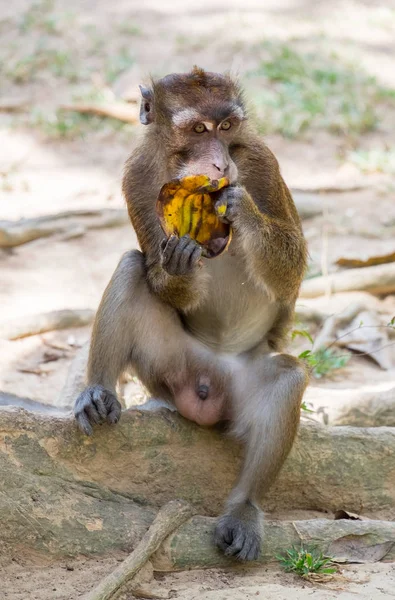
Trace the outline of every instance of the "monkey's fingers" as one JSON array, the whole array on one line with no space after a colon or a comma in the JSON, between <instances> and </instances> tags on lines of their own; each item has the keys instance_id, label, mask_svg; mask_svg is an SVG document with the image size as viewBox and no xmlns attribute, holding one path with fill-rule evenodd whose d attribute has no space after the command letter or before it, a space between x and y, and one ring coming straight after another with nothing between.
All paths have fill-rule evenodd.
<instances>
[{"instance_id":1,"label":"monkey's fingers","mask_svg":"<svg viewBox=\"0 0 395 600\"><path fill-rule=\"evenodd\" d=\"M106 419L107 413L105 402L106 396L108 392L103 386L96 385L88 389L90 394L91 404L100 417L98 421Z\"/></svg>"},{"instance_id":2,"label":"monkey's fingers","mask_svg":"<svg viewBox=\"0 0 395 600\"><path fill-rule=\"evenodd\" d=\"M204 263L200 260L202 256L202 248L198 245L196 244L190 256L189 261L189 269L194 269L197 265L202 266L203 264Z\"/></svg>"},{"instance_id":3,"label":"monkey's fingers","mask_svg":"<svg viewBox=\"0 0 395 600\"><path fill-rule=\"evenodd\" d=\"M215 532L214 541L217 546L224 552L225 552L232 542L233 538L232 532L230 528L217 526Z\"/></svg>"},{"instance_id":4,"label":"monkey's fingers","mask_svg":"<svg viewBox=\"0 0 395 600\"><path fill-rule=\"evenodd\" d=\"M245 545L247 545L249 550L250 540L246 536L246 532L243 527L242 523L238 523L231 532L231 536L232 540L225 550L225 556L232 556L234 555L238 557L243 550Z\"/></svg>"},{"instance_id":5,"label":"monkey's fingers","mask_svg":"<svg viewBox=\"0 0 395 600\"><path fill-rule=\"evenodd\" d=\"M190 236L186 235L177 241L177 244L174 249L171 258L167 263L167 270L169 274L174 275L181 275L185 274L189 255L187 248L191 243Z\"/></svg>"},{"instance_id":6,"label":"monkey's fingers","mask_svg":"<svg viewBox=\"0 0 395 600\"><path fill-rule=\"evenodd\" d=\"M122 408L120 403L115 396L107 392L107 395L105 403L107 412L107 422L110 424L115 424L119 421L121 414Z\"/></svg>"},{"instance_id":7,"label":"monkey's fingers","mask_svg":"<svg viewBox=\"0 0 395 600\"><path fill-rule=\"evenodd\" d=\"M179 238L175 235L171 235L168 239L163 241L161 245L162 255L162 262L163 266L167 266L167 264L171 261L174 250L178 244Z\"/></svg>"},{"instance_id":8,"label":"monkey's fingers","mask_svg":"<svg viewBox=\"0 0 395 600\"><path fill-rule=\"evenodd\" d=\"M231 515L224 515L218 522L215 532L215 544L223 551L226 556L235 556L241 560L256 560L259 554L261 543L261 538L253 523L243 521Z\"/></svg>"},{"instance_id":9,"label":"monkey's fingers","mask_svg":"<svg viewBox=\"0 0 395 600\"><path fill-rule=\"evenodd\" d=\"M89 436L93 434L93 429L91 425L88 416L84 413L86 412L82 412L80 413L75 415L78 425L81 431L85 434Z\"/></svg>"},{"instance_id":10,"label":"monkey's fingers","mask_svg":"<svg viewBox=\"0 0 395 600\"><path fill-rule=\"evenodd\" d=\"M91 435L93 431L92 425L100 422L101 418L98 408L93 400L92 395L93 389L88 387L79 396L75 404L74 411L75 417L81 430L87 435Z\"/></svg>"},{"instance_id":11,"label":"monkey's fingers","mask_svg":"<svg viewBox=\"0 0 395 600\"><path fill-rule=\"evenodd\" d=\"M184 236L184 238L181 238L180 243L177 248L177 253L179 250L179 258L177 268L179 274L186 274L192 270L197 263L200 258L202 253L202 249L195 241L191 239L189 235Z\"/></svg>"},{"instance_id":12,"label":"monkey's fingers","mask_svg":"<svg viewBox=\"0 0 395 600\"><path fill-rule=\"evenodd\" d=\"M226 215L228 202L227 204L227 198L226 194L222 194L222 195L218 201L216 202L214 206L216 213L221 220L226 221Z\"/></svg>"},{"instance_id":13,"label":"monkey's fingers","mask_svg":"<svg viewBox=\"0 0 395 600\"><path fill-rule=\"evenodd\" d=\"M243 546L236 556L239 560L246 561L253 561L258 559L260 551L261 545L261 541L260 537L256 535L250 535L244 542Z\"/></svg>"},{"instance_id":14,"label":"monkey's fingers","mask_svg":"<svg viewBox=\"0 0 395 600\"><path fill-rule=\"evenodd\" d=\"M80 428L85 434L90 435L93 433L92 425L97 424L107 419L108 423L116 423L119 419L121 412L121 405L113 394L100 385L88 386L79 396L75 404L74 411L75 417Z\"/></svg>"}]
</instances>

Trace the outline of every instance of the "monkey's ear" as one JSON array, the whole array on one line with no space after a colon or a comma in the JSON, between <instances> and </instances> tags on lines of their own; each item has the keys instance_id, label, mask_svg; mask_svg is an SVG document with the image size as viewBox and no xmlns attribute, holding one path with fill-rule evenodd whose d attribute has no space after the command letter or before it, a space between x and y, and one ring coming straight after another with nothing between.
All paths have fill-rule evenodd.
<instances>
[{"instance_id":1,"label":"monkey's ear","mask_svg":"<svg viewBox=\"0 0 395 600\"><path fill-rule=\"evenodd\" d=\"M152 90L141 85L139 85L142 97L140 108L140 122L145 125L148 125L153 122L154 118L154 111L153 94Z\"/></svg>"}]
</instances>

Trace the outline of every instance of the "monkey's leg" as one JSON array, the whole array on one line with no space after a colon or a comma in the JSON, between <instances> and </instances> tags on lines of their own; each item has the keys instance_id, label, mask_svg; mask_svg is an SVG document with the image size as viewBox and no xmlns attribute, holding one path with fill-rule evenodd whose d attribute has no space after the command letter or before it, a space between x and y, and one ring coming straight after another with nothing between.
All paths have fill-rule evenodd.
<instances>
[{"instance_id":1,"label":"monkey's leg","mask_svg":"<svg viewBox=\"0 0 395 600\"><path fill-rule=\"evenodd\" d=\"M93 424L106 420L110 423L116 423L120 418L121 406L116 396L116 387L119 377L131 365L151 393L167 394L164 384L168 375L173 373L174 385L176 378L184 376L186 369L186 350L185 345L189 339L183 329L177 312L151 292L147 284L144 258L141 252L136 250L127 253L123 256L110 282L105 291L96 316L91 339L87 372L87 386L78 397L74 409L75 416L82 430L91 435Z\"/></svg>"},{"instance_id":2,"label":"monkey's leg","mask_svg":"<svg viewBox=\"0 0 395 600\"><path fill-rule=\"evenodd\" d=\"M262 537L262 513L257 503L261 494L267 491L280 469L291 449L298 427L302 397L307 383L307 376L303 367L296 358L282 353L258 358L252 358L239 370L234 373L233 417L235 435L245 443L245 459L239 479L228 500L225 513L219 520L216 528L215 537L216 544L228 555L234 555L243 560L255 560L259 554Z\"/></svg>"}]
</instances>

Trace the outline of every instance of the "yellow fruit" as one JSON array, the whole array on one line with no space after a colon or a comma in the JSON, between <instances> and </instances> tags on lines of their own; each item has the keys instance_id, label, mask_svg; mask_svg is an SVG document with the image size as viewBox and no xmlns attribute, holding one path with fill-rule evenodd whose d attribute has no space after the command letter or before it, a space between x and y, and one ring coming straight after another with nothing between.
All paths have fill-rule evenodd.
<instances>
[{"instance_id":1,"label":"yellow fruit","mask_svg":"<svg viewBox=\"0 0 395 600\"><path fill-rule=\"evenodd\" d=\"M229 225L222 222L218 217L214 208L215 199L212 195L230 183L226 177L216 180L210 180L205 174L196 176L188 176L182 179L168 182L161 189L157 203L157 211L161 225L165 233L169 236L174 234L181 237L187 234L203 247L202 255L208 258L214 258L226 250L231 239L231 229ZM219 214L224 216L226 209L226 202L219 206Z\"/></svg>"}]
</instances>

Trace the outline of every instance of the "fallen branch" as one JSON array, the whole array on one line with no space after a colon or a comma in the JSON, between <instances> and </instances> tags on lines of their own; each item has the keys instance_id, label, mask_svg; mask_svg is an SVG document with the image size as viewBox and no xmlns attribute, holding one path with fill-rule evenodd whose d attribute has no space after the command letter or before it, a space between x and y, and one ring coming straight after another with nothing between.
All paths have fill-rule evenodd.
<instances>
[{"instance_id":1,"label":"fallen branch","mask_svg":"<svg viewBox=\"0 0 395 600\"><path fill-rule=\"evenodd\" d=\"M358 268L369 267L377 265L386 264L395 262L395 252L387 254L374 256L372 256L366 259L355 259L343 257L338 259L335 264L342 267L351 268Z\"/></svg>"},{"instance_id":2,"label":"fallen branch","mask_svg":"<svg viewBox=\"0 0 395 600\"><path fill-rule=\"evenodd\" d=\"M362 391L358 389L348 389L310 388L307 392L305 400L315 411L312 417L329 425L349 425L359 427L395 427L395 388L383 391Z\"/></svg>"},{"instance_id":3,"label":"fallen branch","mask_svg":"<svg viewBox=\"0 0 395 600\"><path fill-rule=\"evenodd\" d=\"M169 501L158 513L153 523L131 555L124 560L114 571L107 576L90 592L83 596L83 600L109 600L117 590L135 576L161 544L170 534L192 516L193 510L190 505L182 501Z\"/></svg>"},{"instance_id":4,"label":"fallen branch","mask_svg":"<svg viewBox=\"0 0 395 600\"><path fill-rule=\"evenodd\" d=\"M293 546L300 547L301 543L306 547L313 547L325 554L331 555L339 562L375 562L385 557L388 560L395 560L395 522L370 520L362 521L343 519L339 520L315 519L303 521L264 521L264 538L259 561L264 563L272 561L276 555L284 553ZM180 570L234 566L234 560L227 558L213 546L214 519L197 515L183 525L169 537L151 558L154 570L161 572Z\"/></svg>"},{"instance_id":5,"label":"fallen branch","mask_svg":"<svg viewBox=\"0 0 395 600\"><path fill-rule=\"evenodd\" d=\"M29 219L23 219L16 221L0 221L0 247L9 248L18 246L40 238L49 236L60 233L73 233L77 224L80 228L79 233L80 235L89 229L95 229L115 227L125 224L129 222L128 216L126 210L114 209L97 209L91 210L68 211Z\"/></svg>"},{"instance_id":6,"label":"fallen branch","mask_svg":"<svg viewBox=\"0 0 395 600\"><path fill-rule=\"evenodd\" d=\"M8 112L12 113L17 112L21 112L27 109L29 105L29 101L28 98L8 97L0 98L0 112Z\"/></svg>"},{"instance_id":7,"label":"fallen branch","mask_svg":"<svg viewBox=\"0 0 395 600\"><path fill-rule=\"evenodd\" d=\"M303 186L292 187L292 192L311 193L320 193L324 194L329 193L342 193L362 190L371 187L371 184L365 181L360 183L352 182L340 182L337 184L333 184L328 182L328 183L315 184Z\"/></svg>"},{"instance_id":8,"label":"fallen branch","mask_svg":"<svg viewBox=\"0 0 395 600\"><path fill-rule=\"evenodd\" d=\"M21 544L32 551L54 556L94 555L121 550L130 552L152 522L155 509L176 498L184 498L202 514L214 516L220 513L240 468L242 456L241 446L215 430L200 427L167 410L155 412L126 410L117 426L97 426L93 436L88 438L79 431L73 418L41 415L14 408L0 408L0 555L19 551ZM395 429L390 427L371 428L329 427L305 422L301 425L295 445L276 482L261 503L266 511L297 509L333 511L340 509L377 518L392 518L395 508Z\"/></svg>"},{"instance_id":9,"label":"fallen branch","mask_svg":"<svg viewBox=\"0 0 395 600\"><path fill-rule=\"evenodd\" d=\"M366 291L373 294L380 295L395 293L395 269L393 264L384 264L375 266L343 271L325 276L317 277L306 280L302 284L300 298L312 298L324 295L328 289L333 293L352 291Z\"/></svg>"},{"instance_id":10,"label":"fallen branch","mask_svg":"<svg viewBox=\"0 0 395 600\"><path fill-rule=\"evenodd\" d=\"M71 310L62 310L20 317L11 321L0 323L0 338L14 340L55 330L60 330L75 327L83 327L91 324L94 318L95 311L88 309L73 309Z\"/></svg>"},{"instance_id":11,"label":"fallen branch","mask_svg":"<svg viewBox=\"0 0 395 600\"><path fill-rule=\"evenodd\" d=\"M137 123L139 119L139 113L136 107L126 103L119 103L103 104L91 104L85 103L69 105L62 105L60 110L77 112L85 114L89 114L103 117L107 117L130 123Z\"/></svg>"}]
</instances>

